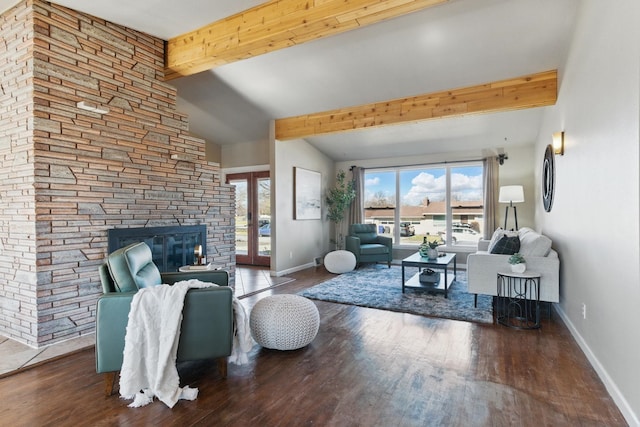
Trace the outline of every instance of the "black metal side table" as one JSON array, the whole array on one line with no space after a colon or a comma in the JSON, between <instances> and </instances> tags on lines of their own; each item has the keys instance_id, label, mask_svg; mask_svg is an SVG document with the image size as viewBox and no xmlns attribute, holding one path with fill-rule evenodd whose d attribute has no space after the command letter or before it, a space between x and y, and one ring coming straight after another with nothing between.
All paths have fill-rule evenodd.
<instances>
[{"instance_id":1,"label":"black metal side table","mask_svg":"<svg viewBox=\"0 0 640 427\"><path fill-rule=\"evenodd\" d=\"M502 272L497 272L497 289L496 314L498 323L516 329L533 329L540 328L540 273L525 271L524 273Z\"/></svg>"}]
</instances>

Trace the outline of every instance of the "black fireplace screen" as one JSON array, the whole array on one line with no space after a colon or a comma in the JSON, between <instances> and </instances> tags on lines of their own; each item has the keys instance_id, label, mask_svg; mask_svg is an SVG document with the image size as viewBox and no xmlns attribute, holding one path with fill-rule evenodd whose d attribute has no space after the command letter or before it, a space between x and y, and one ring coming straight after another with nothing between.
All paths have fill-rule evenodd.
<instances>
[{"instance_id":1,"label":"black fireplace screen","mask_svg":"<svg viewBox=\"0 0 640 427\"><path fill-rule=\"evenodd\" d=\"M157 227L131 228L112 229L108 230L108 249L109 253L132 243L145 242L151 249L153 256L153 260L161 272L169 272L178 271L178 267L194 264L194 249L197 244L202 245L203 252L206 256L206 225L197 225L195 226L179 226Z\"/></svg>"}]
</instances>

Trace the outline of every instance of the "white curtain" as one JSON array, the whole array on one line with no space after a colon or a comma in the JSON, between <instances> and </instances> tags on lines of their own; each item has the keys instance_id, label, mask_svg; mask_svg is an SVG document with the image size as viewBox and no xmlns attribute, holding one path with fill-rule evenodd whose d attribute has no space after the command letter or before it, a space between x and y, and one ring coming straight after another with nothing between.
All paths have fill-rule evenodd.
<instances>
[{"instance_id":1,"label":"white curtain","mask_svg":"<svg viewBox=\"0 0 640 427\"><path fill-rule=\"evenodd\" d=\"M364 168L353 166L351 169L354 186L356 192L356 196L350 206L348 216L348 224L364 223L363 210L364 179Z\"/></svg>"},{"instance_id":2,"label":"white curtain","mask_svg":"<svg viewBox=\"0 0 640 427\"><path fill-rule=\"evenodd\" d=\"M484 172L484 206L485 214L484 229L483 231L485 239L490 239L498 224L498 216L497 212L498 204L498 164L495 157L488 157L483 160Z\"/></svg>"}]
</instances>

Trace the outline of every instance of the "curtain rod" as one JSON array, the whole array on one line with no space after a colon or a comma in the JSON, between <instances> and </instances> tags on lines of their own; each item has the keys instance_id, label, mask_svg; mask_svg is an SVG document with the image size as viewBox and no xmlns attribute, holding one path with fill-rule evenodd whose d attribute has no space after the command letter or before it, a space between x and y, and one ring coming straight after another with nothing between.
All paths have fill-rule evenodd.
<instances>
[{"instance_id":1,"label":"curtain rod","mask_svg":"<svg viewBox=\"0 0 640 427\"><path fill-rule=\"evenodd\" d=\"M424 166L441 165L461 163L466 163L473 162L482 161L486 159L486 158L471 159L450 161L427 163L397 165L379 166L374 166L363 168L366 169L375 169L396 168L411 167ZM358 166L353 165L348 169L351 171Z\"/></svg>"}]
</instances>

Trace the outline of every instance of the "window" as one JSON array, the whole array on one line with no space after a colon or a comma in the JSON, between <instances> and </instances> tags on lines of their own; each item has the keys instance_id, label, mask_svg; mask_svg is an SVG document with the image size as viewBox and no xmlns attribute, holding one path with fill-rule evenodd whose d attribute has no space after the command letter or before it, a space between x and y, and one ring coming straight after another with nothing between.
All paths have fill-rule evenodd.
<instances>
[{"instance_id":1,"label":"window","mask_svg":"<svg viewBox=\"0 0 640 427\"><path fill-rule=\"evenodd\" d=\"M378 224L378 233L392 236L396 245L419 245L425 236L430 240L438 240L450 246L475 246L482 236L484 212L483 205L483 170L481 162L473 162L454 166L444 165L398 168L389 168L365 171L364 199L363 203L366 222Z\"/></svg>"},{"instance_id":2,"label":"window","mask_svg":"<svg viewBox=\"0 0 640 427\"><path fill-rule=\"evenodd\" d=\"M386 170L384 171L379 171L374 174L369 174L365 173L365 194L364 198L365 222L378 224L378 233L386 236L393 237L395 218L396 194L396 172L392 170Z\"/></svg>"}]
</instances>

